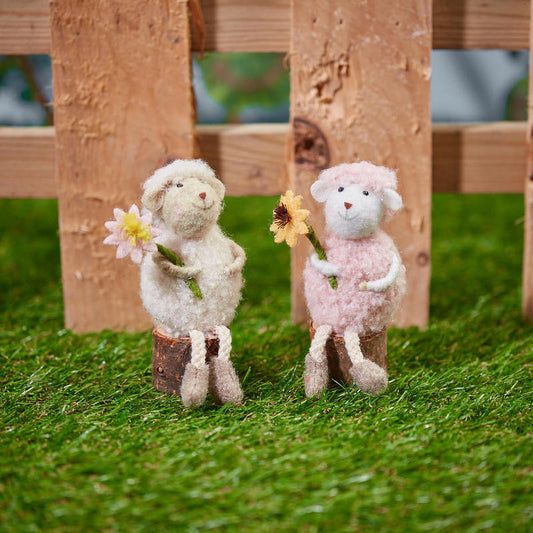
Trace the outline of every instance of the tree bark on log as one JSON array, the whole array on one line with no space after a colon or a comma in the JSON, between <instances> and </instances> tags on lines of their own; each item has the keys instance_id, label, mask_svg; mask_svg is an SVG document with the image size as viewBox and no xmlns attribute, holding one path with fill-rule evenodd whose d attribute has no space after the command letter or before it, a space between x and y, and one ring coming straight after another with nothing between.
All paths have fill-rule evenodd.
<instances>
[{"instance_id":1,"label":"tree bark on log","mask_svg":"<svg viewBox=\"0 0 533 533\"><path fill-rule=\"evenodd\" d=\"M348 371L352 365L346 349L343 337L341 336L332 335L328 340L326 346L326 351L330 381L330 386L335 382L353 383L353 379ZM387 327L380 332L371 336L360 338L360 344L362 352L365 358L370 360L387 371ZM312 341L315 333L315 328L312 324L310 327L310 336Z\"/></svg>"},{"instance_id":2,"label":"tree bark on log","mask_svg":"<svg viewBox=\"0 0 533 533\"><path fill-rule=\"evenodd\" d=\"M181 388L183 375L187 364L191 359L191 340L189 336L184 337L174 338L167 335L159 328L154 328L153 333L152 374L152 381L154 388L159 391L179 396ZM219 347L219 340L217 336L210 338L206 338L206 361L209 362L211 358L216 357Z\"/></svg>"}]
</instances>

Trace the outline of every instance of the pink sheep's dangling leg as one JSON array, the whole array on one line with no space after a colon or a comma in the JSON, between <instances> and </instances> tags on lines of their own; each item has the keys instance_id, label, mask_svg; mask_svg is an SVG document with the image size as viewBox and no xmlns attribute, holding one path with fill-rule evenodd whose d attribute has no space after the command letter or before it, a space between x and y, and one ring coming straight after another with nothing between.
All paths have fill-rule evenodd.
<instances>
[{"instance_id":1,"label":"pink sheep's dangling leg","mask_svg":"<svg viewBox=\"0 0 533 533\"><path fill-rule=\"evenodd\" d=\"M210 360L209 383L209 389L216 402L222 404L230 403L237 404L241 403L243 398L243 394L238 377L230 359L232 344L231 331L225 326L218 326L214 329L219 340L219 347L217 357Z\"/></svg>"},{"instance_id":2,"label":"pink sheep's dangling leg","mask_svg":"<svg viewBox=\"0 0 533 533\"><path fill-rule=\"evenodd\" d=\"M309 352L305 359L304 388L307 397L315 396L319 397L328 386L329 378L328 365L326 351L326 344L333 328L329 325L320 325L316 330L312 340Z\"/></svg>"},{"instance_id":3,"label":"pink sheep's dangling leg","mask_svg":"<svg viewBox=\"0 0 533 533\"><path fill-rule=\"evenodd\" d=\"M189 333L191 340L191 361L187 364L184 374L180 393L183 402L186 407L197 406L203 404L206 398L208 390L209 370L209 366L206 362L206 352L205 337L203 333L197 330L193 330Z\"/></svg>"},{"instance_id":4,"label":"pink sheep's dangling leg","mask_svg":"<svg viewBox=\"0 0 533 533\"><path fill-rule=\"evenodd\" d=\"M372 395L376 395L386 388L388 383L387 371L368 359L365 359L361 350L359 337L357 333L350 330L346 330L344 336L345 346L349 357L352 363L352 366L349 371L355 383L362 391Z\"/></svg>"}]
</instances>

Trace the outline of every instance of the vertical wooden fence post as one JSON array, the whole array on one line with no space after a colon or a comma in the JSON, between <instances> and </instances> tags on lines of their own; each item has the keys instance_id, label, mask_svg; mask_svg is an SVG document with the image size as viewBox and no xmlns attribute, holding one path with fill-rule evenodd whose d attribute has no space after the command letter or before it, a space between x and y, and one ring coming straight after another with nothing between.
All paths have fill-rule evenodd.
<instances>
[{"instance_id":1,"label":"vertical wooden fence post","mask_svg":"<svg viewBox=\"0 0 533 533\"><path fill-rule=\"evenodd\" d=\"M60 229L66 326L78 332L94 331L109 327L115 329L139 329L148 327L149 320L141 305L138 287L138 267L128 260L116 260L114 247L101 245L106 233L103 223L113 217L113 207L129 208L132 203L139 203L142 181L170 158L185 158L193 156L193 124L194 108L191 81L190 39L187 1L143 0L121 0L80 2L76 0L51 0L52 55Z\"/></svg>"},{"instance_id":2,"label":"vertical wooden fence post","mask_svg":"<svg viewBox=\"0 0 533 533\"><path fill-rule=\"evenodd\" d=\"M365 160L397 169L401 193L406 207L393 220L390 230L401 250L408 274L408 293L395 323L402 326L414 325L425 326L428 320L430 263L431 170L430 63L432 37L431 0L353 2L349 0L292 0L292 28L290 53L291 75L291 122L293 138L289 174L291 188L299 194L303 194L305 206L312 206L309 188L321 169L341 163ZM292 289L293 319L298 322L305 319L301 273L308 247L302 238L292 254ZM319 206L313 205L312 223L321 226Z\"/></svg>"},{"instance_id":3,"label":"vertical wooden fence post","mask_svg":"<svg viewBox=\"0 0 533 533\"><path fill-rule=\"evenodd\" d=\"M533 321L533 83L530 82L529 86L528 103L528 119L527 140L529 148L527 166L527 172L524 189L525 199L525 217L524 240L523 275L523 285L522 308L524 319L528 321ZM533 1L530 7L530 54L533 49ZM530 60L529 79L533 80L533 66Z\"/></svg>"}]
</instances>

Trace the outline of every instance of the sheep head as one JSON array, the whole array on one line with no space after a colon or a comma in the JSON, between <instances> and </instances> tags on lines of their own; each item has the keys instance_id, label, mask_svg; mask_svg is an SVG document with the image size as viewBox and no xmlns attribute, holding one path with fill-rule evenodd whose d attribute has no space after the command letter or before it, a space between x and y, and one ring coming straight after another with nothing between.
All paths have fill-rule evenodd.
<instances>
[{"instance_id":1,"label":"sheep head","mask_svg":"<svg viewBox=\"0 0 533 533\"><path fill-rule=\"evenodd\" d=\"M143 206L154 214L157 220L161 220L167 228L183 238L201 238L217 221L221 211L225 191L225 187L216 177L212 169L203 160L177 160L156 171L144 184L144 193L142 199Z\"/></svg>"},{"instance_id":2,"label":"sheep head","mask_svg":"<svg viewBox=\"0 0 533 533\"><path fill-rule=\"evenodd\" d=\"M345 239L357 239L369 236L376 231L382 221L391 217L394 212L402 207L402 199L396 191L396 174L392 170L374 165L368 162L342 164L323 171L316 182L311 187L311 194L317 202L325 203L324 212L328 229L335 234Z\"/></svg>"}]
</instances>

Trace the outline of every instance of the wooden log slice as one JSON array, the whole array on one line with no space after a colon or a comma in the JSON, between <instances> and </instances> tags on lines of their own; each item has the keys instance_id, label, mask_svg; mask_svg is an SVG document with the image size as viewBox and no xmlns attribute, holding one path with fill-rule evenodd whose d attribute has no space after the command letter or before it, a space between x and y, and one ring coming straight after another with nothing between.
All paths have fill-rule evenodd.
<instances>
[{"instance_id":1,"label":"wooden log slice","mask_svg":"<svg viewBox=\"0 0 533 533\"><path fill-rule=\"evenodd\" d=\"M330 380L341 382L351 383L353 380L349 372L349 370L352 365L345 346L344 340L342 336L332 335L328 340L326 346L326 350ZM387 328L384 328L382 331L371 336L361 338L360 343L362 352L365 358L370 360L386 370L387 368ZM313 323L310 327L310 335L312 341L316 329Z\"/></svg>"},{"instance_id":2,"label":"wooden log slice","mask_svg":"<svg viewBox=\"0 0 533 533\"><path fill-rule=\"evenodd\" d=\"M153 328L152 376L152 382L154 387L159 391L179 396L181 387L183 375L187 364L191 359L191 340L189 336L176 338L168 336L160 328ZM206 338L206 361L209 362L209 360L217 355L219 347L219 341L217 337Z\"/></svg>"}]
</instances>

